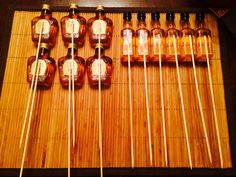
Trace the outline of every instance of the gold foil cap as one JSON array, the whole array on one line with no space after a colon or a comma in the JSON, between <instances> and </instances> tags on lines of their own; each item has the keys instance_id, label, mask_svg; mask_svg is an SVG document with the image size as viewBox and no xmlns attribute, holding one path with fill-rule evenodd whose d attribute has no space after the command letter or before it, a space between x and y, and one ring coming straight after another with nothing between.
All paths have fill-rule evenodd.
<instances>
[{"instance_id":1,"label":"gold foil cap","mask_svg":"<svg viewBox=\"0 0 236 177\"><path fill-rule=\"evenodd\" d=\"M70 9L77 9L78 7L79 6L75 3L71 3L73 4L70 4Z\"/></svg>"},{"instance_id":2,"label":"gold foil cap","mask_svg":"<svg viewBox=\"0 0 236 177\"><path fill-rule=\"evenodd\" d=\"M40 45L40 49L41 48L49 49L49 45L46 43L41 43Z\"/></svg>"},{"instance_id":3,"label":"gold foil cap","mask_svg":"<svg viewBox=\"0 0 236 177\"><path fill-rule=\"evenodd\" d=\"M42 9L50 10L50 5L46 4L43 4Z\"/></svg>"},{"instance_id":4,"label":"gold foil cap","mask_svg":"<svg viewBox=\"0 0 236 177\"><path fill-rule=\"evenodd\" d=\"M99 4L96 8L96 11L100 10L104 11L104 6L100 5Z\"/></svg>"},{"instance_id":5,"label":"gold foil cap","mask_svg":"<svg viewBox=\"0 0 236 177\"><path fill-rule=\"evenodd\" d=\"M70 43L68 44L68 48L72 48L76 49L77 48L77 44L73 43L74 44Z\"/></svg>"},{"instance_id":6,"label":"gold foil cap","mask_svg":"<svg viewBox=\"0 0 236 177\"><path fill-rule=\"evenodd\" d=\"M98 44L100 43L96 43L95 49L99 48L103 49L104 48L102 43Z\"/></svg>"}]
</instances>

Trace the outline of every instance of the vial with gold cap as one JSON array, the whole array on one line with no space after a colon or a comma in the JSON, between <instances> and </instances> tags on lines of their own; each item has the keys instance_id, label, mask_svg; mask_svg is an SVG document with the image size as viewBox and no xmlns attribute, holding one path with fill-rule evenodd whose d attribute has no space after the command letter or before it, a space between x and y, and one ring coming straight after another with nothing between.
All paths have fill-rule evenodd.
<instances>
[{"instance_id":1,"label":"vial with gold cap","mask_svg":"<svg viewBox=\"0 0 236 177\"><path fill-rule=\"evenodd\" d=\"M47 4L43 4L41 12L41 15L33 18L31 22L32 40L34 43L35 47L37 47L40 35L41 32L41 41L42 43L46 43L48 44L50 48L54 47L57 38L59 27L58 28L58 23L56 19L52 17L52 13L49 5Z\"/></svg>"},{"instance_id":2,"label":"vial with gold cap","mask_svg":"<svg viewBox=\"0 0 236 177\"><path fill-rule=\"evenodd\" d=\"M69 43L68 46L68 51L66 56L62 57L58 60L58 68L59 72L60 82L63 88L68 88L69 82L69 75L71 79L71 84L72 82L72 77L74 77L74 82L75 88L79 88L82 87L84 78L85 66L85 60L77 55L77 45L75 44ZM72 57L73 56L75 57Z\"/></svg>"},{"instance_id":3,"label":"vial with gold cap","mask_svg":"<svg viewBox=\"0 0 236 177\"><path fill-rule=\"evenodd\" d=\"M63 39L65 45L68 46L72 41L72 37L74 38L74 42L78 47L82 47L84 45L86 32L86 19L83 17L79 15L79 12L77 4L71 4L69 10L69 15L62 17L61 22L62 39Z\"/></svg>"},{"instance_id":4,"label":"vial with gold cap","mask_svg":"<svg viewBox=\"0 0 236 177\"><path fill-rule=\"evenodd\" d=\"M88 79L89 83L92 88L97 88L99 83L99 76L100 74L101 83L102 87L105 88L110 86L111 84L112 66L112 60L110 57L106 56L105 56L103 44L96 44L95 49L95 54L87 59L86 62L86 67ZM100 59L99 56L99 52L100 54Z\"/></svg>"},{"instance_id":5,"label":"vial with gold cap","mask_svg":"<svg viewBox=\"0 0 236 177\"><path fill-rule=\"evenodd\" d=\"M50 57L50 52L49 45L46 43L41 43L40 46L37 63L36 60L36 56L32 56L28 58L27 65L27 81L31 84L34 75L34 83L35 85L36 76L38 77L37 84L37 86L41 86L45 88L50 88L52 84L53 81L56 68L55 60L54 59Z\"/></svg>"},{"instance_id":6,"label":"vial with gold cap","mask_svg":"<svg viewBox=\"0 0 236 177\"><path fill-rule=\"evenodd\" d=\"M99 37L101 42L105 48L109 48L111 43L112 38L113 26L113 21L105 16L104 7L99 5L98 7L97 5L96 13L95 17L93 17L89 19L87 24L88 26L89 39L91 46L91 47L95 48L96 44L99 43Z\"/></svg>"}]
</instances>

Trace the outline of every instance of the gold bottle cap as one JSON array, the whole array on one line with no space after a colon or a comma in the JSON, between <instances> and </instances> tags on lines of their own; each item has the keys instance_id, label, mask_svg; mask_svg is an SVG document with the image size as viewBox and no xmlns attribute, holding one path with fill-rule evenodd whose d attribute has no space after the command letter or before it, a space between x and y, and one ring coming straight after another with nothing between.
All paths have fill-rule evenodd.
<instances>
[{"instance_id":1,"label":"gold bottle cap","mask_svg":"<svg viewBox=\"0 0 236 177\"><path fill-rule=\"evenodd\" d=\"M71 3L73 4L70 4L70 9L77 9L78 7L79 6L75 3Z\"/></svg>"},{"instance_id":2,"label":"gold bottle cap","mask_svg":"<svg viewBox=\"0 0 236 177\"><path fill-rule=\"evenodd\" d=\"M68 48L72 48L76 49L77 48L77 44L73 43L74 44L70 43L68 44Z\"/></svg>"},{"instance_id":3,"label":"gold bottle cap","mask_svg":"<svg viewBox=\"0 0 236 177\"><path fill-rule=\"evenodd\" d=\"M100 5L99 4L96 8L96 11L100 10L104 11L104 6Z\"/></svg>"},{"instance_id":4,"label":"gold bottle cap","mask_svg":"<svg viewBox=\"0 0 236 177\"><path fill-rule=\"evenodd\" d=\"M43 4L42 9L50 10L50 5L46 4Z\"/></svg>"},{"instance_id":5,"label":"gold bottle cap","mask_svg":"<svg viewBox=\"0 0 236 177\"><path fill-rule=\"evenodd\" d=\"M49 49L49 45L46 43L41 43L40 46L40 48L44 48Z\"/></svg>"},{"instance_id":6,"label":"gold bottle cap","mask_svg":"<svg viewBox=\"0 0 236 177\"><path fill-rule=\"evenodd\" d=\"M96 43L95 49L99 48L103 49L104 48L102 43L98 44L100 43Z\"/></svg>"}]
</instances>

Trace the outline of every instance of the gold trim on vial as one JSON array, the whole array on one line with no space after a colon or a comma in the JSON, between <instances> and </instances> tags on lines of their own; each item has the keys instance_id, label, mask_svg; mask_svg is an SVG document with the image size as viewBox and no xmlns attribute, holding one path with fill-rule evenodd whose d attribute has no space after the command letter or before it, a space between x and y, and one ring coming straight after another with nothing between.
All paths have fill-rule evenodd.
<instances>
[{"instance_id":1,"label":"gold trim on vial","mask_svg":"<svg viewBox=\"0 0 236 177\"><path fill-rule=\"evenodd\" d=\"M72 8L77 9L78 7L79 6L75 3L72 3L71 5L70 3L70 9L74 9Z\"/></svg>"},{"instance_id":2,"label":"gold trim on vial","mask_svg":"<svg viewBox=\"0 0 236 177\"><path fill-rule=\"evenodd\" d=\"M42 9L50 10L50 5L48 4L43 4Z\"/></svg>"},{"instance_id":3,"label":"gold trim on vial","mask_svg":"<svg viewBox=\"0 0 236 177\"><path fill-rule=\"evenodd\" d=\"M68 48L72 48L77 49L77 44L73 43L74 44L70 43L68 44Z\"/></svg>"},{"instance_id":4,"label":"gold trim on vial","mask_svg":"<svg viewBox=\"0 0 236 177\"><path fill-rule=\"evenodd\" d=\"M102 43L98 44L100 43L96 43L95 49L99 48L103 49L104 48Z\"/></svg>"},{"instance_id":5,"label":"gold trim on vial","mask_svg":"<svg viewBox=\"0 0 236 177\"><path fill-rule=\"evenodd\" d=\"M41 48L49 49L49 45L46 43L41 43L40 45L40 49Z\"/></svg>"},{"instance_id":6,"label":"gold trim on vial","mask_svg":"<svg viewBox=\"0 0 236 177\"><path fill-rule=\"evenodd\" d=\"M104 6L100 5L99 4L96 8L96 11L100 10L104 11Z\"/></svg>"}]
</instances>

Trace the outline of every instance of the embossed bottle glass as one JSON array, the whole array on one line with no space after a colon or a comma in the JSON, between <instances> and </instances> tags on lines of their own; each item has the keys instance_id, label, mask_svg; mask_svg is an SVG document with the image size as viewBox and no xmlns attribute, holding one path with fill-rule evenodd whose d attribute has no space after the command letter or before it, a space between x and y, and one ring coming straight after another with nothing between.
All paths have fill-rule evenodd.
<instances>
[{"instance_id":1,"label":"embossed bottle glass","mask_svg":"<svg viewBox=\"0 0 236 177\"><path fill-rule=\"evenodd\" d=\"M197 61L206 61L206 53L205 42L204 38L206 38L207 43L208 55L210 59L213 55L212 44L211 31L205 27L205 21L204 23L205 14L203 12L200 12L196 13L196 35L197 51L196 50L197 57L196 55Z\"/></svg>"},{"instance_id":2,"label":"embossed bottle glass","mask_svg":"<svg viewBox=\"0 0 236 177\"><path fill-rule=\"evenodd\" d=\"M36 62L36 56L33 56L28 58L27 67L27 81L31 84L33 76L34 74L35 76L34 83L36 79L37 69L38 67L38 79L37 86L42 86L46 88L52 87L51 86L53 81L56 68L55 60L54 59L50 57L50 54L49 45L45 43L41 43L40 46L39 54L38 58L38 62Z\"/></svg>"},{"instance_id":3,"label":"embossed bottle glass","mask_svg":"<svg viewBox=\"0 0 236 177\"><path fill-rule=\"evenodd\" d=\"M125 12L123 15L123 21L124 19L123 28L121 31L121 62L128 62L128 53L130 56L130 62L136 61L135 60L135 32L133 28L132 27L132 23L131 21L132 17L130 12Z\"/></svg>"},{"instance_id":4,"label":"embossed bottle glass","mask_svg":"<svg viewBox=\"0 0 236 177\"><path fill-rule=\"evenodd\" d=\"M64 16L61 20L61 24L62 38L66 46L68 46L72 41L72 35L73 33L74 42L78 47L82 47L84 45L86 32L86 19L83 17L79 15L78 6L75 4L71 4L70 7L68 16Z\"/></svg>"},{"instance_id":5,"label":"embossed bottle glass","mask_svg":"<svg viewBox=\"0 0 236 177\"><path fill-rule=\"evenodd\" d=\"M180 38L180 55L181 60L189 62L193 61L192 60L192 55L190 41L190 37L191 37L193 53L194 58L195 58L196 52L196 45L195 34L194 30L190 28L189 17L189 13L185 12L182 12L181 14L180 27L181 25Z\"/></svg>"},{"instance_id":6,"label":"embossed bottle glass","mask_svg":"<svg viewBox=\"0 0 236 177\"><path fill-rule=\"evenodd\" d=\"M166 35L166 61L173 62L175 62L175 57L174 40L176 43L176 53L179 60L180 56L180 45L179 34L179 30L176 29L174 20L175 18L175 17L174 13L170 12L166 13L166 23L168 30L167 28Z\"/></svg>"},{"instance_id":7,"label":"embossed bottle glass","mask_svg":"<svg viewBox=\"0 0 236 177\"><path fill-rule=\"evenodd\" d=\"M163 29L161 29L160 23L159 18L160 20L160 14L158 12L154 12L151 14L152 22L151 39L151 47L150 45L151 51L150 56L152 61L154 62L159 61L159 50L160 52L161 60L164 61L165 57L165 33ZM159 48L160 45L160 50Z\"/></svg>"},{"instance_id":8,"label":"embossed bottle glass","mask_svg":"<svg viewBox=\"0 0 236 177\"><path fill-rule=\"evenodd\" d=\"M42 34L41 38L41 42L43 43L47 43L51 49L54 45L55 45L57 37L59 26L58 28L58 23L56 19L52 17L52 13L50 9L50 6L46 4L44 4L42 8L41 15L32 19L31 24L32 37L32 41L33 41L35 46L37 47L39 39L40 33Z\"/></svg>"},{"instance_id":9,"label":"embossed bottle glass","mask_svg":"<svg viewBox=\"0 0 236 177\"><path fill-rule=\"evenodd\" d=\"M101 81L101 85L107 87L109 87L111 83L112 67L112 59L106 56L105 57L104 49L102 43L101 45L97 44L95 50L95 55L90 57L86 60L86 67L88 79L89 83L91 87L97 87L99 82L99 73L100 75ZM100 51L100 61L99 58L99 49Z\"/></svg>"},{"instance_id":10,"label":"embossed bottle glass","mask_svg":"<svg viewBox=\"0 0 236 177\"><path fill-rule=\"evenodd\" d=\"M136 47L136 57L138 62L143 62L144 60L144 54L146 58L146 61L148 61L150 60L149 49L149 41L150 43L149 37L150 33L148 29L147 30L145 21L146 17L146 14L142 12L141 12L137 14L138 22L138 29L136 31L136 43L135 41Z\"/></svg>"},{"instance_id":11,"label":"embossed bottle glass","mask_svg":"<svg viewBox=\"0 0 236 177\"><path fill-rule=\"evenodd\" d=\"M77 55L77 46L74 44L73 46L70 42L70 44L68 44L68 51L67 55L63 57L58 60L58 65L60 81L63 87L66 88L68 87L69 83L69 75L71 75L71 83L72 81L72 73L74 77L74 83L76 88L82 87L83 83L84 74L85 70L85 60ZM72 61L72 58L72 49L74 53L74 57Z\"/></svg>"},{"instance_id":12,"label":"embossed bottle glass","mask_svg":"<svg viewBox=\"0 0 236 177\"><path fill-rule=\"evenodd\" d=\"M89 40L92 47L95 48L96 44L99 43L99 33L101 42L105 48L109 48L111 43L112 36L113 30L113 24L112 20L106 17L105 14L103 6L97 6L96 12L96 16L89 19L87 23L88 26Z\"/></svg>"}]
</instances>

